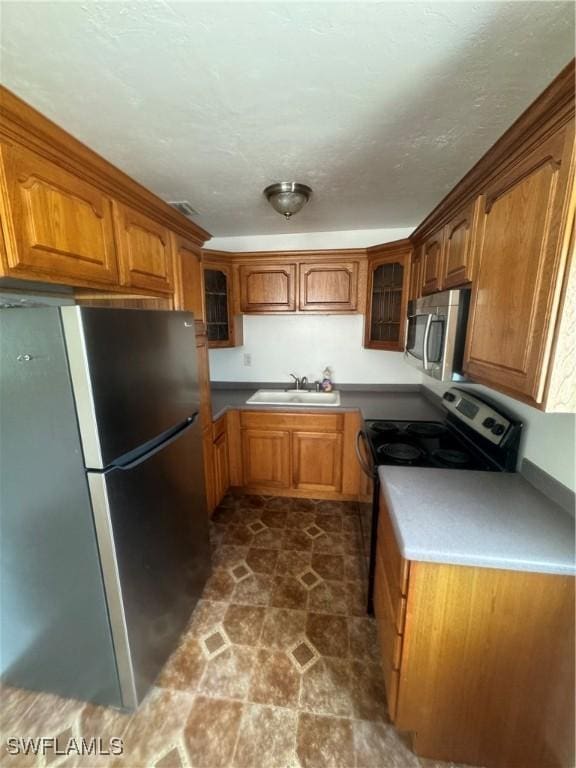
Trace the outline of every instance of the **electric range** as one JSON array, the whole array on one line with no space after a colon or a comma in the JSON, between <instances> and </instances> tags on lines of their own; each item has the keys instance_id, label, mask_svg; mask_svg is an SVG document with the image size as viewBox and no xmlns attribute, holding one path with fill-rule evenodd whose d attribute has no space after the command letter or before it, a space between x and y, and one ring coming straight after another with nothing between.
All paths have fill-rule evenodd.
<instances>
[{"instance_id":1,"label":"electric range","mask_svg":"<svg viewBox=\"0 0 576 768\"><path fill-rule=\"evenodd\" d=\"M375 565L380 487L378 476L378 466L399 466L459 470L476 470L490 472L512 472L516 470L518 448L523 425L486 401L457 388L451 388L444 393L442 402L445 413L441 421L396 421L368 420L357 436L357 456L363 470L373 481L373 500L371 505L366 506L360 519L368 572L368 612L372 612L373 581ZM365 442L365 451L360 450L360 441Z\"/></svg>"}]
</instances>

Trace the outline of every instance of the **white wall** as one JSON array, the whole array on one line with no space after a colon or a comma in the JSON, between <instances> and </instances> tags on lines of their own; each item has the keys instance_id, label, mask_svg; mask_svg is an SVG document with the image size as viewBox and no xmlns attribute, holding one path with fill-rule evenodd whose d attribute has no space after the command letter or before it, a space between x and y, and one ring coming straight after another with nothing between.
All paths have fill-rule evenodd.
<instances>
[{"instance_id":1,"label":"white wall","mask_svg":"<svg viewBox=\"0 0 576 768\"><path fill-rule=\"evenodd\" d=\"M571 489L576 491L576 414L547 414L486 387L478 385L463 385L462 388L468 389L480 397L484 396L502 405L505 410L525 424L520 449L520 458L527 458L546 472ZM440 396L449 386L444 384L429 384L426 380L425 385Z\"/></svg>"},{"instance_id":2,"label":"white wall","mask_svg":"<svg viewBox=\"0 0 576 768\"><path fill-rule=\"evenodd\" d=\"M414 227L402 228L300 233L273 235L228 237L216 237L207 242L205 247L214 250L226 250L236 252L278 250L303 250L345 248L362 248L402 239L410 235Z\"/></svg>"},{"instance_id":3,"label":"white wall","mask_svg":"<svg viewBox=\"0 0 576 768\"><path fill-rule=\"evenodd\" d=\"M336 382L373 384L392 383L422 383L421 373L405 363L401 353L367 350L362 347L364 319L362 315L309 316L301 314L276 316L244 316L244 346L239 348L210 350L210 371L212 381L291 382L289 374L304 375L311 381L319 379L325 365L331 366ZM244 364L244 354L251 355L251 367Z\"/></svg>"}]
</instances>

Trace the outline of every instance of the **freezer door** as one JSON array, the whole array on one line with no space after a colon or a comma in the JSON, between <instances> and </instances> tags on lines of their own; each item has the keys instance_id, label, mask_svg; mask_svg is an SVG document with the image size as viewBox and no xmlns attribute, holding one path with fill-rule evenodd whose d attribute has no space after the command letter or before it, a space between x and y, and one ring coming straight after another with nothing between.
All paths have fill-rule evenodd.
<instances>
[{"instance_id":1,"label":"freezer door","mask_svg":"<svg viewBox=\"0 0 576 768\"><path fill-rule=\"evenodd\" d=\"M53 308L0 309L0 671L6 684L117 706L122 704L95 531L58 308Z\"/></svg>"},{"instance_id":2,"label":"freezer door","mask_svg":"<svg viewBox=\"0 0 576 768\"><path fill-rule=\"evenodd\" d=\"M124 706L135 707L152 684L169 655L173 651L205 584L210 569L210 553L208 531L208 516L205 504L200 428L196 420L164 447L130 468L88 473L111 619Z\"/></svg>"},{"instance_id":3,"label":"freezer door","mask_svg":"<svg viewBox=\"0 0 576 768\"><path fill-rule=\"evenodd\" d=\"M104 468L118 458L180 423L199 409L194 320L190 313L161 311L80 307L62 307L61 313L86 465L90 468Z\"/></svg>"}]
</instances>

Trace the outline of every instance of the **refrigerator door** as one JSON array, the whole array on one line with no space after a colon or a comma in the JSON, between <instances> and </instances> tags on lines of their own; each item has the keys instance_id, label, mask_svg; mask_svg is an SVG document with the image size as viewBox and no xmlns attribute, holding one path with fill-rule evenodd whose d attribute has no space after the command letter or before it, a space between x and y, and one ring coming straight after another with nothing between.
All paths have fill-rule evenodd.
<instances>
[{"instance_id":1,"label":"refrigerator door","mask_svg":"<svg viewBox=\"0 0 576 768\"><path fill-rule=\"evenodd\" d=\"M152 684L168 656L173 651L205 584L210 569L210 550L208 532L208 517L205 501L200 426L195 419L158 450L124 467L101 472L88 472L89 481L108 600L124 706L135 707Z\"/></svg>"},{"instance_id":2,"label":"refrigerator door","mask_svg":"<svg viewBox=\"0 0 576 768\"><path fill-rule=\"evenodd\" d=\"M7 684L120 707L120 690L93 518L58 307L0 309L0 671Z\"/></svg>"},{"instance_id":3,"label":"refrigerator door","mask_svg":"<svg viewBox=\"0 0 576 768\"><path fill-rule=\"evenodd\" d=\"M181 312L79 307L61 307L62 319L84 453L87 468L103 469L124 454L132 451L185 420L199 409L194 320L192 314Z\"/></svg>"}]
</instances>

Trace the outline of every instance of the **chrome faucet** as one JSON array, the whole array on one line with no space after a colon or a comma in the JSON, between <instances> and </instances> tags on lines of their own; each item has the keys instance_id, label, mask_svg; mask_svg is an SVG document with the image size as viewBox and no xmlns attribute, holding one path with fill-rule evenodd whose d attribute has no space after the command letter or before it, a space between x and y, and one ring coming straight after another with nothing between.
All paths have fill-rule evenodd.
<instances>
[{"instance_id":1,"label":"chrome faucet","mask_svg":"<svg viewBox=\"0 0 576 768\"><path fill-rule=\"evenodd\" d=\"M306 375L300 378L295 375L292 373L289 375L294 379L295 385L294 385L296 390L298 390L305 389L308 382Z\"/></svg>"}]
</instances>

